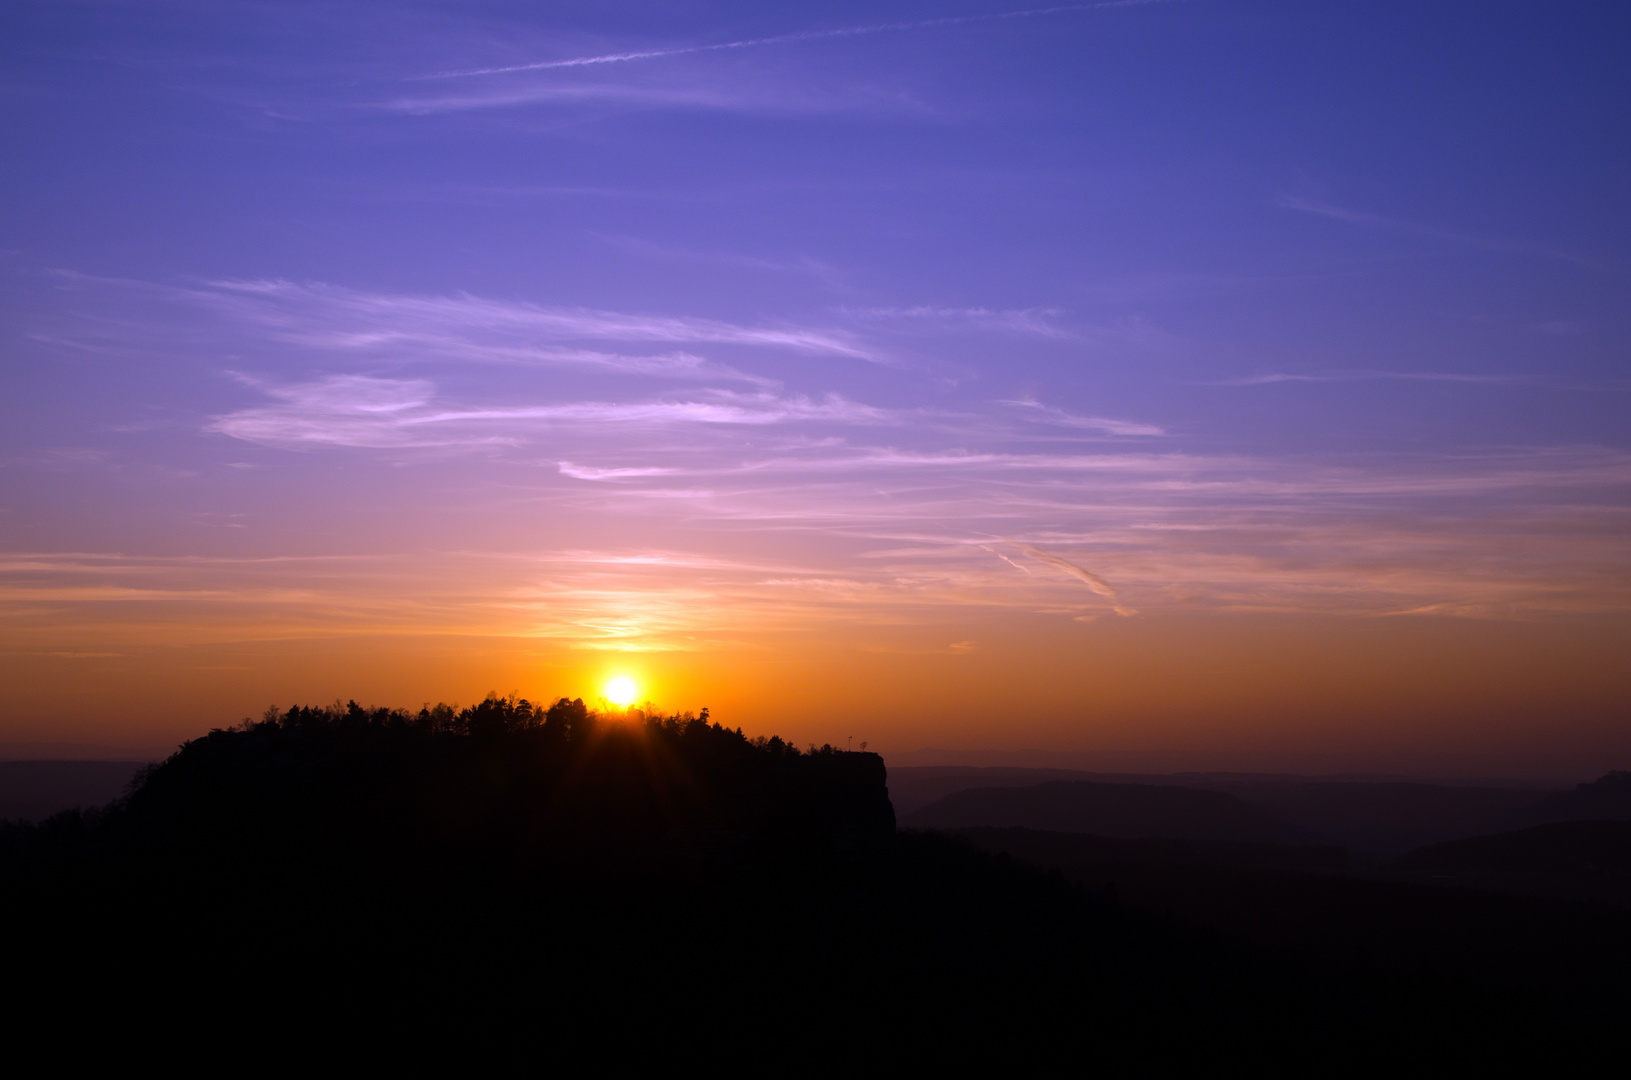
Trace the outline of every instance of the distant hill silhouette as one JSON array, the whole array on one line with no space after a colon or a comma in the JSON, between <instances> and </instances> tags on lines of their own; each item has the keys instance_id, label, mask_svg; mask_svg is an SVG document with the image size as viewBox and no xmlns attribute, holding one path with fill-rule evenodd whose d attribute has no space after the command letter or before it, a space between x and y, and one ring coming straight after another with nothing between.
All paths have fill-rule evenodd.
<instances>
[{"instance_id":1,"label":"distant hill silhouette","mask_svg":"<svg viewBox=\"0 0 1631 1080\"><path fill-rule=\"evenodd\" d=\"M1147 837L1215 841L1271 843L1308 842L1308 833L1230 795L1175 786L1052 781L1031 786L977 788L950 794L902 819L903 826L945 829L1017 827L1130 839Z\"/></svg>"},{"instance_id":2,"label":"distant hill silhouette","mask_svg":"<svg viewBox=\"0 0 1631 1080\"><path fill-rule=\"evenodd\" d=\"M1572 817L1613 816L1558 810L1548 812L1561 816L1535 817L1533 811L1554 795L1542 789L1441 784L1401 781L1322 779L1287 776L1207 773L1155 774L1104 774L1042 769L929 766L891 770L891 792L902 819L950 794L976 788L1029 786L1058 780L1181 787L1230 795L1300 829L1306 838L1373 853L1398 854L1422 845Z\"/></svg>"},{"instance_id":3,"label":"distant hill silhouette","mask_svg":"<svg viewBox=\"0 0 1631 1080\"><path fill-rule=\"evenodd\" d=\"M1226 867L1338 875L1350 869L1349 851L1338 846L1162 838L1112 838L1099 835L1057 832L1016 827L1000 828L977 827L952 830L957 835L971 840L978 846L1008 850L1022 838L1040 846L1027 850L1027 857L1041 853L1051 853L1030 860L1053 866L1058 860L1051 852L1067 851L1076 859L1089 858L1095 865L1116 866ZM1113 874L1094 884L1113 885Z\"/></svg>"},{"instance_id":4,"label":"distant hill silhouette","mask_svg":"<svg viewBox=\"0 0 1631 1080\"><path fill-rule=\"evenodd\" d=\"M25 760L0 762L0 819L37 821L67 809L100 807L123 795L138 771L150 763L134 761Z\"/></svg>"},{"instance_id":5,"label":"distant hill silhouette","mask_svg":"<svg viewBox=\"0 0 1631 1080\"><path fill-rule=\"evenodd\" d=\"M901 768L891 765L890 770L890 793L897 815L903 818L953 793L976 788L1028 786L1058 780L1114 782L1141 782L1142 778L1104 776L1071 770L988 766L914 766Z\"/></svg>"},{"instance_id":6,"label":"distant hill silhouette","mask_svg":"<svg viewBox=\"0 0 1631 1080\"><path fill-rule=\"evenodd\" d=\"M1579 784L1571 791L1551 793L1509 817L1522 825L1570 821L1631 820L1631 772L1615 770L1592 782Z\"/></svg>"},{"instance_id":7,"label":"distant hill silhouette","mask_svg":"<svg viewBox=\"0 0 1631 1080\"><path fill-rule=\"evenodd\" d=\"M1401 857L1394 866L1400 874L1421 880L1528 894L1631 904L1631 821L1585 820L1552 823L1506 833L1476 837L1424 847Z\"/></svg>"},{"instance_id":8,"label":"distant hill silhouette","mask_svg":"<svg viewBox=\"0 0 1631 1080\"><path fill-rule=\"evenodd\" d=\"M1241 783L1217 783L1214 789L1223 790L1305 828L1324 839L1362 850L1392 854L1435 841L1486 832L1508 816L1544 797L1544 792L1527 789L1458 786L1411 782L1363 782L1341 781L1289 782L1253 781Z\"/></svg>"}]
</instances>

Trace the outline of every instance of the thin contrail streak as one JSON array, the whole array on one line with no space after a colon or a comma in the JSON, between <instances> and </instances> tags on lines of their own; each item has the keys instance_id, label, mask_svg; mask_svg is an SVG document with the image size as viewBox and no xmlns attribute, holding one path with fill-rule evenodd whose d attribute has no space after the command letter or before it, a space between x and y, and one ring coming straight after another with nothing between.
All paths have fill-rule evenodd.
<instances>
[{"instance_id":1,"label":"thin contrail streak","mask_svg":"<svg viewBox=\"0 0 1631 1080\"><path fill-rule=\"evenodd\" d=\"M1036 17L1071 12L1161 3L1169 0L1105 0L1095 3L1062 5L993 14L961 16L825 30L802 31L767 37L696 46L606 54L524 64L447 72L416 77L420 79L443 79L604 65L716 51L731 50L805 41L840 38L1011 19Z\"/></svg>"},{"instance_id":2,"label":"thin contrail streak","mask_svg":"<svg viewBox=\"0 0 1631 1080\"><path fill-rule=\"evenodd\" d=\"M1033 546L1009 541L1026 555L1057 568L1087 585L1089 589L1110 601L1116 615L1126 616L1138 615L1138 611L1123 604L1112 586L1101 577L1056 555L1041 550Z\"/></svg>"}]
</instances>

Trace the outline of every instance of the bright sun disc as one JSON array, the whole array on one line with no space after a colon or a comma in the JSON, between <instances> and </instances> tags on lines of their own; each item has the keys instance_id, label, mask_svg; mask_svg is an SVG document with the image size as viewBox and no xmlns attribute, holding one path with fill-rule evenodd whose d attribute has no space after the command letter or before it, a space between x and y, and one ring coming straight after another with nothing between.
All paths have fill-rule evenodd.
<instances>
[{"instance_id":1,"label":"bright sun disc","mask_svg":"<svg viewBox=\"0 0 1631 1080\"><path fill-rule=\"evenodd\" d=\"M638 697L638 689L633 681L629 678L620 676L612 679L606 684L605 691L607 699L620 707L626 708Z\"/></svg>"}]
</instances>

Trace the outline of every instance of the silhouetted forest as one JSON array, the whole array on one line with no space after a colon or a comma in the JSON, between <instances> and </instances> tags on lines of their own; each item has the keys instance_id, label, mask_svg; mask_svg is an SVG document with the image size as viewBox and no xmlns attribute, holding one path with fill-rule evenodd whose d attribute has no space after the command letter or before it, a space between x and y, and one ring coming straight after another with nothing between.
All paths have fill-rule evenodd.
<instances>
[{"instance_id":1,"label":"silhouetted forest","mask_svg":"<svg viewBox=\"0 0 1631 1080\"><path fill-rule=\"evenodd\" d=\"M1063 1070L1155 1071L1174 1063L1227 1060L1342 1070L1409 1062L1559 1061L1618 1030L1625 1003L1599 987L1603 968L1625 958L1625 920L1588 922L1603 945L1588 965L1570 953L1540 974L1521 963L1470 965L1405 935L1382 952L1354 926L1406 924L1411 893L1321 895L1329 851L1218 842L1185 848L1012 830L1000 838L897 830L880 757L747 737L702 715L600 717L576 700L543 706L493 696L471 709L294 708L190 741L107 808L0 827L0 899L16 932L10 976L36 1008L115 993L128 1024L163 1036L179 1022L288 1042L327 1031L404 1047L464 1038L484 1046L592 1045L601 1062L684 1053L779 1072L936 1065ZM1537 901L1494 929L1554 927L1559 909ZM1301 931L1277 936L1252 929L1251 919L1302 910ZM1466 892L1402 884L1453 914Z\"/></svg>"}]
</instances>

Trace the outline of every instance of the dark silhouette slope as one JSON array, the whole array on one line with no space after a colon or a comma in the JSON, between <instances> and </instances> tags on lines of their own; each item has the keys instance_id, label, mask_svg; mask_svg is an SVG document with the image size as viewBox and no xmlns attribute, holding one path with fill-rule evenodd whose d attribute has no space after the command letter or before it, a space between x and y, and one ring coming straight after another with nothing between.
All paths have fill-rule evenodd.
<instances>
[{"instance_id":1,"label":"dark silhouette slope","mask_svg":"<svg viewBox=\"0 0 1631 1080\"><path fill-rule=\"evenodd\" d=\"M1017 827L1123 838L1157 837L1199 840L1274 843L1307 842L1309 835L1264 811L1225 794L1172 786L1055 781L1027 787L976 788L949 795L903 819L903 825L926 828Z\"/></svg>"},{"instance_id":2,"label":"dark silhouette slope","mask_svg":"<svg viewBox=\"0 0 1631 1080\"><path fill-rule=\"evenodd\" d=\"M1538 989L1573 1012L1602 1018L1608 1029L1631 1012L1631 985L1624 977L1631 960L1631 911L1614 907L1317 872L1327 868L1277 859L1272 848L1256 860L1214 845L1124 840L1022 829L968 829L958 833L982 849L1058 871L1093 890L1105 890L1138 907L1169 912L1185 922L1213 927L1226 938L1278 953L1307 957L1333 969L1399 976L1430 971L1454 983L1472 986L1522 986Z\"/></svg>"}]
</instances>

